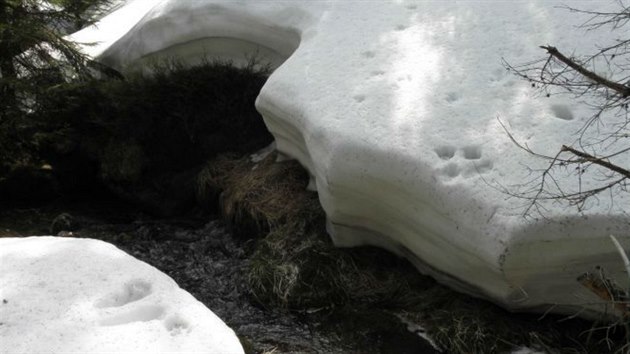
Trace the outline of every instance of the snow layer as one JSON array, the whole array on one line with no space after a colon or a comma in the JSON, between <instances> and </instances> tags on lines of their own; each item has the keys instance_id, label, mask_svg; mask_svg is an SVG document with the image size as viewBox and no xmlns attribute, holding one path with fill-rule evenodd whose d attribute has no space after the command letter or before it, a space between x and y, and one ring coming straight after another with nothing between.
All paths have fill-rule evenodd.
<instances>
[{"instance_id":1,"label":"snow layer","mask_svg":"<svg viewBox=\"0 0 630 354\"><path fill-rule=\"evenodd\" d=\"M179 288L172 279L155 268L130 256L112 245L99 240L51 237L30 237L26 238L0 238L0 353L237 353L244 353L235 333L206 307L187 292Z\"/></svg>"},{"instance_id":2,"label":"snow layer","mask_svg":"<svg viewBox=\"0 0 630 354\"><path fill-rule=\"evenodd\" d=\"M615 2L551 1L307 1L168 1L141 9L143 17L135 13L131 22L113 12L98 28L77 33L77 38L100 38L109 31L107 23L121 23L131 30L91 52L110 65L126 70L144 66L149 60L182 53L187 61L198 61L201 53L232 58L256 52L277 67L260 93L257 105L276 141L278 150L299 160L311 173L328 218L329 232L337 246L378 245L411 259L420 270L461 291L494 300L509 309L542 310L570 313L586 307L588 311L605 311L601 300L577 283L577 277L600 266L624 287L629 285L608 234L614 233L625 247L630 249L627 214L630 203L626 194L600 199L583 214L549 202L544 218L523 219L524 201L509 197L495 187L519 185L532 178L531 170L545 165L514 146L496 118L500 119L518 140L537 151L554 155L563 143L575 142L575 133L592 113L586 106L561 96L539 97L529 84L507 73L501 60L519 64L544 55L538 45L552 44L567 51L588 53L611 38L607 30L587 32L574 28L586 19L559 7L564 4L614 11ZM137 0L127 6L139 6Z\"/></svg>"}]
</instances>

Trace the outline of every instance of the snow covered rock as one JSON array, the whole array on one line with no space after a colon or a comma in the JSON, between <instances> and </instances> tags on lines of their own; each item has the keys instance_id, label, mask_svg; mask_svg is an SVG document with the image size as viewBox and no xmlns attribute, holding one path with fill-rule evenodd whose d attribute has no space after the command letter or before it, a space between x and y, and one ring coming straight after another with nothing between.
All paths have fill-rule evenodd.
<instances>
[{"instance_id":1,"label":"snow covered rock","mask_svg":"<svg viewBox=\"0 0 630 354\"><path fill-rule=\"evenodd\" d=\"M183 290L169 277L155 268L130 256L112 245L99 240L51 237L30 237L26 238L0 238L0 353L244 353L235 333L206 307L187 292Z\"/></svg>"},{"instance_id":2,"label":"snow covered rock","mask_svg":"<svg viewBox=\"0 0 630 354\"><path fill-rule=\"evenodd\" d=\"M164 1L149 7L148 1L131 1L119 11L135 8L134 16L111 14L100 26L77 33L74 38L85 41L103 40L99 46L88 48L91 54L122 70L138 69L153 58L177 55L193 63L202 55L235 58L255 51L276 67L256 103L281 152L299 160L310 172L328 218L329 232L338 246L377 245L409 258L422 271L459 290L495 301L509 309L545 311L590 314L606 311L606 304L575 279L599 266L623 287L629 286L620 261L608 237L612 233L630 250L628 193L597 200L582 214L549 201L543 219L523 219L524 201L508 197L498 186L517 186L532 178L531 169L544 168L546 163L528 155L511 142L497 118L505 124L515 138L537 151L554 155L563 143L575 142L575 133L592 113L586 105L561 97L541 98L528 84L506 72L502 60L519 64L543 56L539 45L551 44L570 52L591 53L611 35L606 31L585 31L575 28L586 20L559 7L572 1L368 1L364 2L328 1ZM614 10L614 2L575 2L575 7ZM575 178L560 183L576 183Z\"/></svg>"}]
</instances>

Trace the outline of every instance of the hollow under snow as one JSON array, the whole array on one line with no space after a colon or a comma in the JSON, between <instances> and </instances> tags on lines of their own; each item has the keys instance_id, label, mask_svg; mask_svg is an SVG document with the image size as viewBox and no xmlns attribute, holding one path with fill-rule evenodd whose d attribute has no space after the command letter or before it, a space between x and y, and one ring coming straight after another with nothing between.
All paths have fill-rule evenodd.
<instances>
[{"instance_id":1,"label":"hollow under snow","mask_svg":"<svg viewBox=\"0 0 630 354\"><path fill-rule=\"evenodd\" d=\"M553 1L545 0L513 1L177 1L134 0L104 18L100 25L75 34L74 39L99 43L86 51L120 70L137 70L159 57L177 56L190 63L198 62L203 56L235 59L236 64L255 52L275 68L256 103L281 152L299 160L310 172L328 218L329 233L338 246L379 245L411 259L420 270L461 291L492 300L511 310L548 310L569 313L586 308L598 312L605 311L605 302L575 281L581 275L601 267L622 286L628 286L621 262L608 236L613 233L630 250L630 230L626 213L630 204L627 193L593 200L582 214L565 205L545 202L544 217L523 218L527 201L509 197L500 187L520 186L535 177L530 170L544 168L546 163L524 152L511 141L499 121L503 122L514 138L538 152L554 155L561 146L576 141L576 132L593 112L588 107L568 97L539 95L530 84L506 72L503 60L516 65L545 56L539 46L551 44L569 53L593 53L597 46L612 39L609 30L591 31L575 28L587 19L562 8L561 4L588 9L615 10L616 2ZM576 178L562 179L566 187L575 186ZM584 186L595 183L585 176ZM616 162L628 166L627 157Z\"/></svg>"}]
</instances>

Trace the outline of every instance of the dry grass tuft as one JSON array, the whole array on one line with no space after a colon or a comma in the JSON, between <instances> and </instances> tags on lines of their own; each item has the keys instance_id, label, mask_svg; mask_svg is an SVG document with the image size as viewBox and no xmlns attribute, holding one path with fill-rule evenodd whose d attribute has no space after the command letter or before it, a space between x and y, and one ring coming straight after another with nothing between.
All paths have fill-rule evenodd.
<instances>
[{"instance_id":1,"label":"dry grass tuft","mask_svg":"<svg viewBox=\"0 0 630 354\"><path fill-rule=\"evenodd\" d=\"M275 162L276 154L271 154L260 162L254 163L247 157L224 155L208 163L206 167L198 176L197 193L199 201L207 205L218 198L220 202L220 211L237 234L243 236L260 237L251 257L248 277L251 292L261 303L290 309L319 308L331 308L359 299L365 303L405 302L413 282L417 287L421 282L432 281L419 275L412 269L405 278L391 272L388 268L403 261L379 249L345 250L334 247L324 229L325 216L315 193L306 190L308 175L296 161ZM366 259L371 264L366 272Z\"/></svg>"},{"instance_id":2,"label":"dry grass tuft","mask_svg":"<svg viewBox=\"0 0 630 354\"><path fill-rule=\"evenodd\" d=\"M218 198L221 212L237 236L248 236L252 237L258 234L263 234L281 225L294 224L302 224L310 219L323 217L323 212L319 206L316 194L305 190L308 180L308 175L300 165L294 161L275 162L276 154L272 153L260 162L256 163L251 162L249 157L237 157L233 155L223 155L208 163L198 176L197 191L198 200L205 205L210 204ZM313 212L318 215L308 215Z\"/></svg>"}]
</instances>

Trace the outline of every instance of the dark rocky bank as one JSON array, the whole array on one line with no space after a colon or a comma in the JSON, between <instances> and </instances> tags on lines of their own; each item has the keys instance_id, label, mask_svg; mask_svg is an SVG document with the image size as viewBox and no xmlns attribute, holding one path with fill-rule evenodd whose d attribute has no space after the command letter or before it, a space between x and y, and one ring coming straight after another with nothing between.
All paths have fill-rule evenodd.
<instances>
[{"instance_id":1,"label":"dark rocky bank","mask_svg":"<svg viewBox=\"0 0 630 354\"><path fill-rule=\"evenodd\" d=\"M67 237L90 237L110 242L137 258L154 266L172 277L177 283L214 312L236 332L248 353L437 353L431 346L407 328L391 314L376 312L372 316L365 312L351 311L342 319L330 315L330 310L294 312L265 306L256 301L248 287L245 276L255 241L234 238L223 222L217 218L209 217L198 211L179 218L154 218L136 208L115 199L84 201L58 201L38 208L5 208L0 211L0 237L56 234Z\"/></svg>"}]
</instances>

